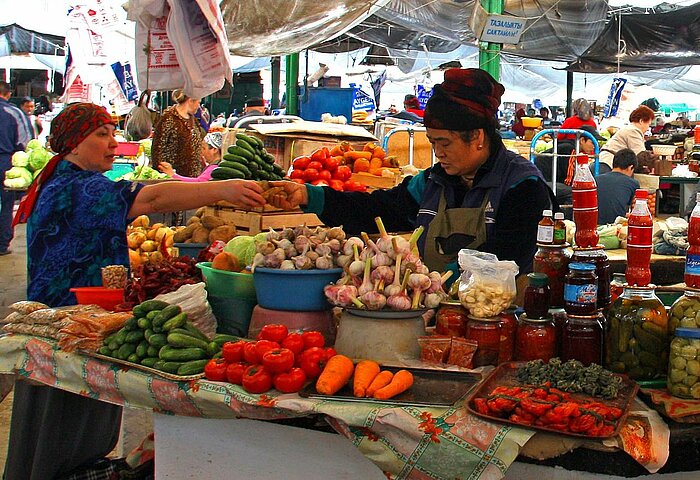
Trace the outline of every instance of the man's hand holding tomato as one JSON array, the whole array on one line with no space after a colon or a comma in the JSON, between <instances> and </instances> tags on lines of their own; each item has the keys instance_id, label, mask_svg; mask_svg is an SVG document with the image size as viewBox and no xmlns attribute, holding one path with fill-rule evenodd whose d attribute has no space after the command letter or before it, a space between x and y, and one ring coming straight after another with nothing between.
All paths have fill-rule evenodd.
<instances>
[{"instance_id":1,"label":"man's hand holding tomato","mask_svg":"<svg viewBox=\"0 0 700 480\"><path fill-rule=\"evenodd\" d=\"M278 208L285 210L290 210L297 209L299 206L308 204L308 193L305 185L288 181L274 181L269 184L274 187L282 187L285 193L271 196L268 200L268 203Z\"/></svg>"}]
</instances>

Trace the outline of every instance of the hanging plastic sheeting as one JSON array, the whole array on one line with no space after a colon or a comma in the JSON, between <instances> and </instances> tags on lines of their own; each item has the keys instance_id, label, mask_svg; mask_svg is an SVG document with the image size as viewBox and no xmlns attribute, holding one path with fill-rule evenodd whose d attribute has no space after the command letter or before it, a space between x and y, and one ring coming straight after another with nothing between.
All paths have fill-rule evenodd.
<instances>
[{"instance_id":1,"label":"hanging plastic sheeting","mask_svg":"<svg viewBox=\"0 0 700 480\"><path fill-rule=\"evenodd\" d=\"M231 81L232 71L226 46L228 42L221 13L215 3L207 0L130 0L128 18L136 22L136 39L138 82L141 90L170 90L182 88L189 97L202 98L218 91L222 88L226 80Z\"/></svg>"},{"instance_id":2,"label":"hanging plastic sheeting","mask_svg":"<svg viewBox=\"0 0 700 480\"><path fill-rule=\"evenodd\" d=\"M252 57L283 55L301 51L315 44L334 38L362 21L378 8L386 4L388 0L338 0L330 1L308 0L249 0L244 2L237 0L223 0L220 5L229 40L228 44L231 54Z\"/></svg>"}]
</instances>

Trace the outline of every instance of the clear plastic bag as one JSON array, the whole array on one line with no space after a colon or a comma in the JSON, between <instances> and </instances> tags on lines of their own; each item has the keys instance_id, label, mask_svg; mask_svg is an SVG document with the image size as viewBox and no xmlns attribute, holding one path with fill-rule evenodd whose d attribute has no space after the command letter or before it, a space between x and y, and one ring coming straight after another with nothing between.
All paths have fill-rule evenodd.
<instances>
[{"instance_id":1,"label":"clear plastic bag","mask_svg":"<svg viewBox=\"0 0 700 480\"><path fill-rule=\"evenodd\" d=\"M494 254L481 252L475 250L461 249L458 255L458 261L462 271L458 294L461 303L474 317L487 318L496 316L506 309L512 302L516 295L515 277L519 270L517 264L512 261L500 261Z\"/></svg>"},{"instance_id":2,"label":"clear plastic bag","mask_svg":"<svg viewBox=\"0 0 700 480\"><path fill-rule=\"evenodd\" d=\"M189 321L210 339L216 334L217 325L217 321L207 300L207 295L204 282L199 282L201 283L184 285L174 292L158 295L155 299L164 301L170 304L179 305L183 312L187 313Z\"/></svg>"}]
</instances>

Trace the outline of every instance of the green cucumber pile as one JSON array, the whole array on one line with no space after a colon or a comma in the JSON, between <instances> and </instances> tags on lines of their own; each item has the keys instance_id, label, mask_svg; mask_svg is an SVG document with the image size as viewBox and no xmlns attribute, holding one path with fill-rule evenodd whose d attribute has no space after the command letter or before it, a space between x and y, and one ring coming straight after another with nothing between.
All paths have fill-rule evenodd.
<instances>
[{"instance_id":1,"label":"green cucumber pile","mask_svg":"<svg viewBox=\"0 0 700 480\"><path fill-rule=\"evenodd\" d=\"M159 300L147 300L133 308L133 316L126 320L122 328L105 338L103 346L98 350L100 354L152 368L171 374L186 376L199 374L203 372L205 364L211 359L219 355L224 342L236 338L226 335L216 335L211 341L187 319L187 314L177 305L172 305Z\"/></svg>"},{"instance_id":2,"label":"green cucumber pile","mask_svg":"<svg viewBox=\"0 0 700 480\"><path fill-rule=\"evenodd\" d=\"M223 154L223 160L219 163L219 167L212 171L212 180L237 179L264 180L281 180L284 176L284 172L281 167L274 162L275 158L264 149L262 140L242 133L236 133L236 143L228 147L227 153Z\"/></svg>"}]
</instances>

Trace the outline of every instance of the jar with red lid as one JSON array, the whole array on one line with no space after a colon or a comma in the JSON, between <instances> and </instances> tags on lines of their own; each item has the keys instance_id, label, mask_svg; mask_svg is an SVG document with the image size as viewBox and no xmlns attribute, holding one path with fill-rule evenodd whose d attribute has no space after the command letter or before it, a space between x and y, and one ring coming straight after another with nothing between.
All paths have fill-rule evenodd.
<instances>
[{"instance_id":1,"label":"jar with red lid","mask_svg":"<svg viewBox=\"0 0 700 480\"><path fill-rule=\"evenodd\" d=\"M549 279L550 291L550 305L553 307L563 307L564 303L564 289L565 277L568 271L568 266L571 255L569 245L565 243L561 245L549 245L537 244L538 248L533 260L533 271L539 273L543 273L547 275Z\"/></svg>"},{"instance_id":2,"label":"jar with red lid","mask_svg":"<svg viewBox=\"0 0 700 480\"><path fill-rule=\"evenodd\" d=\"M487 318L481 318L469 316L467 327L467 338L478 342L478 347L473 359L473 366L476 367L490 365L497 365L499 357L499 353L501 338L501 326L499 317Z\"/></svg>"},{"instance_id":3,"label":"jar with red lid","mask_svg":"<svg viewBox=\"0 0 700 480\"><path fill-rule=\"evenodd\" d=\"M517 328L517 317L515 313L517 306L512 306L498 316L501 328L500 335L500 341L498 361L499 364L505 362L511 361L514 355L515 341L515 336Z\"/></svg>"},{"instance_id":4,"label":"jar with red lid","mask_svg":"<svg viewBox=\"0 0 700 480\"><path fill-rule=\"evenodd\" d=\"M595 271L598 283L597 294L597 309L605 308L611 304L611 269L608 257L602 245L588 248L574 247L570 262L590 263L596 266Z\"/></svg>"},{"instance_id":5,"label":"jar with red lid","mask_svg":"<svg viewBox=\"0 0 700 480\"><path fill-rule=\"evenodd\" d=\"M516 334L515 351L515 360L520 361L527 361L540 359L546 362L551 358L557 356L557 340L556 329L551 317L540 319L530 319L523 313L519 318Z\"/></svg>"},{"instance_id":6,"label":"jar with red lid","mask_svg":"<svg viewBox=\"0 0 700 480\"><path fill-rule=\"evenodd\" d=\"M436 325L435 329L437 334L458 337L464 337L466 333L466 329L468 318L468 313L458 300L450 300L441 302L436 314Z\"/></svg>"},{"instance_id":7,"label":"jar with red lid","mask_svg":"<svg viewBox=\"0 0 700 480\"><path fill-rule=\"evenodd\" d=\"M601 312L597 314L588 316L567 315L563 328L561 348L561 357L563 361L572 360L577 360L587 366L594 362L599 365L603 365L603 316Z\"/></svg>"}]
</instances>

